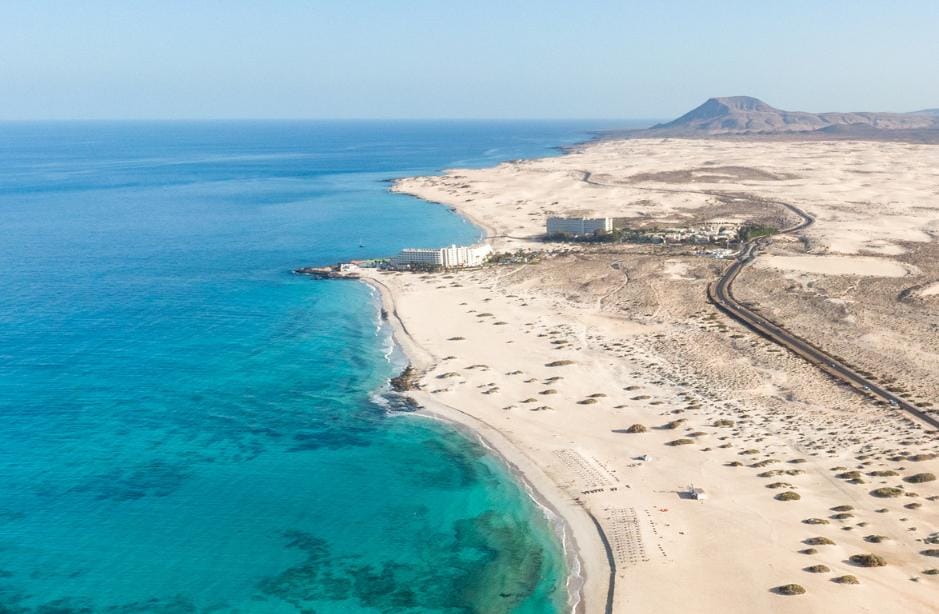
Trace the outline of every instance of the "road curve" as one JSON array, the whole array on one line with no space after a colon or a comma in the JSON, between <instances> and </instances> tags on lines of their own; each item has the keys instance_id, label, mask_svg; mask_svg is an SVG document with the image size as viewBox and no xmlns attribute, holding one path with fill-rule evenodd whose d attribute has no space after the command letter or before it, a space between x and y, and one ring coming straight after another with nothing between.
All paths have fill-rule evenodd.
<instances>
[{"instance_id":1,"label":"road curve","mask_svg":"<svg viewBox=\"0 0 939 614\"><path fill-rule=\"evenodd\" d=\"M896 408L904 411L920 421L939 430L939 419L924 412L911 403L863 376L853 369L817 347L782 328L738 302L733 296L732 285L741 270L755 259L758 249L768 243L770 239L762 237L748 242L731 266L726 269L720 278L708 285L708 298L719 310L758 334L796 354L833 377L845 382L861 394L878 398ZM815 221L812 217L800 209L787 203L773 201L773 203L787 208L802 219L798 224L780 231L780 233L794 233L806 228Z\"/></svg>"}]
</instances>

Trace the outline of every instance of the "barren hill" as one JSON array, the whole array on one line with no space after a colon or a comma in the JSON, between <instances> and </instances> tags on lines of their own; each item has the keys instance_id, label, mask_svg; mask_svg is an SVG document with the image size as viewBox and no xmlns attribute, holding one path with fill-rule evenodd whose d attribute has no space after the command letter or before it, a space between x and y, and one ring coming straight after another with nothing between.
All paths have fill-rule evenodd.
<instances>
[{"instance_id":1,"label":"barren hill","mask_svg":"<svg viewBox=\"0 0 939 614\"><path fill-rule=\"evenodd\" d=\"M892 131L931 130L939 129L939 112L934 109L914 113L842 112L815 113L786 111L775 108L756 98L744 96L712 98L693 110L670 122L657 125L643 132L652 136L682 136L813 133L844 135L854 133L868 137Z\"/></svg>"}]
</instances>

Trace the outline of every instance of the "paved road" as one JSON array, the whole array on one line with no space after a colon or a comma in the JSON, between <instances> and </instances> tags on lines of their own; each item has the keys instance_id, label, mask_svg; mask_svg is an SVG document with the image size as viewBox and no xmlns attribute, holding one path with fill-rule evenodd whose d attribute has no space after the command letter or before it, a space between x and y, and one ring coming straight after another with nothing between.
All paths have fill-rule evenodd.
<instances>
[{"instance_id":1,"label":"paved road","mask_svg":"<svg viewBox=\"0 0 939 614\"><path fill-rule=\"evenodd\" d=\"M877 398L896 408L904 411L935 429L939 429L939 419L924 412L911 403L864 377L848 365L841 362L810 343L785 330L737 301L733 296L732 285L742 268L754 260L758 249L769 243L770 239L765 237L750 240L735 261L716 282L711 283L708 288L708 297L722 312L764 337L786 348L832 376L850 385L858 392L866 396ZM774 203L785 207L799 216L802 220L797 224L779 233L796 233L815 222L811 216L795 206L778 201Z\"/></svg>"}]
</instances>

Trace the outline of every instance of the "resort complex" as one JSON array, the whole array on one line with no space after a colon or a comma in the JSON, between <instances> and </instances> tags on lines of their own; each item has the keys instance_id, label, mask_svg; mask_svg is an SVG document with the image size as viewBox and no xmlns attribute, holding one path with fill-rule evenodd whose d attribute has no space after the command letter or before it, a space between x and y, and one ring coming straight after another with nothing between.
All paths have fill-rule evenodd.
<instances>
[{"instance_id":1,"label":"resort complex","mask_svg":"<svg viewBox=\"0 0 939 614\"><path fill-rule=\"evenodd\" d=\"M632 226L626 218L603 217L599 218L573 217L547 217L545 238L550 241L620 242L649 243L717 244L726 245L743 241L758 235L774 234L775 228L767 226L757 225L731 220L709 220L693 226L675 226L667 225L651 227L638 225Z\"/></svg>"}]
</instances>

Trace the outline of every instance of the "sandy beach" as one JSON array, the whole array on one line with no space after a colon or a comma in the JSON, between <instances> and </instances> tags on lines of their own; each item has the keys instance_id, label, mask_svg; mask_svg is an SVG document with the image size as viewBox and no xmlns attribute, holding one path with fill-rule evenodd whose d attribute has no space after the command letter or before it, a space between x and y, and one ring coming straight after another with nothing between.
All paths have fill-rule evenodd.
<instances>
[{"instance_id":1,"label":"sandy beach","mask_svg":"<svg viewBox=\"0 0 939 614\"><path fill-rule=\"evenodd\" d=\"M898 391L930 413L939 393L939 146L883 142L763 142L662 139L639 139L589 143L562 156L402 180L393 189L452 207L484 228L497 253L531 250L526 262L439 273L367 271L365 279L379 289L397 340L420 375L419 389L408 392L427 412L470 428L517 470L553 515L585 580L575 609L586 612L934 612L939 599L939 483L939 438L929 427L834 381L808 363L732 322L707 302L705 288L729 264L697 245L569 245L541 241L547 215L602 215L636 227L687 225L717 220L750 221L783 228L790 214L770 201L788 202L810 213L817 222L801 235L780 237L735 282L737 298ZM687 496L690 485L704 490L703 500ZM804 594L784 595L786 585L799 585Z\"/></svg>"}]
</instances>

